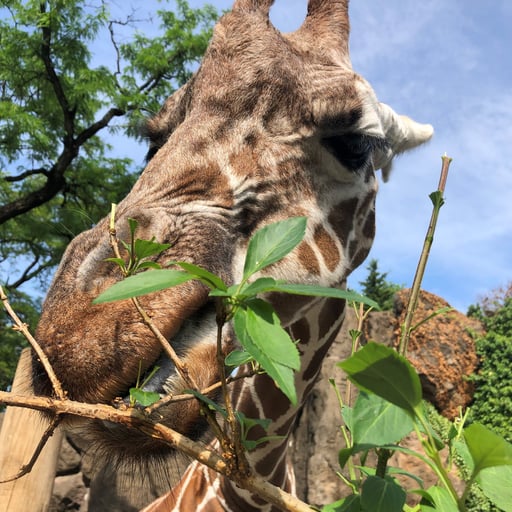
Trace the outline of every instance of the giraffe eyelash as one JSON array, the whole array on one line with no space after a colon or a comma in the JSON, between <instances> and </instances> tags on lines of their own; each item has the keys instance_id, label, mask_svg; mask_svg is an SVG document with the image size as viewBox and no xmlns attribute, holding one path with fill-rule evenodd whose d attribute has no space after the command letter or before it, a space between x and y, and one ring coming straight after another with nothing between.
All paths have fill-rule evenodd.
<instances>
[{"instance_id":1,"label":"giraffe eyelash","mask_svg":"<svg viewBox=\"0 0 512 512\"><path fill-rule=\"evenodd\" d=\"M351 171L356 171L366 167L370 160L375 150L384 150L388 145L385 139L379 137L358 133L347 133L342 135L337 135L323 138L322 143L331 154L333 154L340 163Z\"/></svg>"}]
</instances>

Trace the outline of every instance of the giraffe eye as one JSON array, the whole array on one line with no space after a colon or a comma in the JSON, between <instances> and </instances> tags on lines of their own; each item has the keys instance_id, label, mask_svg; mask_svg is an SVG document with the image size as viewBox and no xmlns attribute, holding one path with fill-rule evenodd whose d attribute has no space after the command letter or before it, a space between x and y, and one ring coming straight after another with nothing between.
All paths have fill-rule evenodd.
<instances>
[{"instance_id":1,"label":"giraffe eye","mask_svg":"<svg viewBox=\"0 0 512 512\"><path fill-rule=\"evenodd\" d=\"M370 162L374 150L383 146L387 143L380 138L357 133L347 133L345 134L332 136L323 138L322 143L336 158L340 163L351 171L355 171L364 167Z\"/></svg>"}]
</instances>

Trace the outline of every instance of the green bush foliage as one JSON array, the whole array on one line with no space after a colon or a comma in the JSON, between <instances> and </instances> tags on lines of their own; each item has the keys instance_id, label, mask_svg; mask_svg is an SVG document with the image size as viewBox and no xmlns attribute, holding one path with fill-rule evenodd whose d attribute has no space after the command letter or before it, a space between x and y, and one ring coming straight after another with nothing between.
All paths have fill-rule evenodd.
<instances>
[{"instance_id":1,"label":"green bush foliage","mask_svg":"<svg viewBox=\"0 0 512 512\"><path fill-rule=\"evenodd\" d=\"M501 435L508 441L512 441L512 429L510 419L512 415L512 368L510 363L512 359L512 296L504 300L503 306L490 316L481 315L481 318L487 331L486 335L476 340L476 347L481 363L478 373L470 377L476 386L472 409L472 417Z\"/></svg>"}]
</instances>

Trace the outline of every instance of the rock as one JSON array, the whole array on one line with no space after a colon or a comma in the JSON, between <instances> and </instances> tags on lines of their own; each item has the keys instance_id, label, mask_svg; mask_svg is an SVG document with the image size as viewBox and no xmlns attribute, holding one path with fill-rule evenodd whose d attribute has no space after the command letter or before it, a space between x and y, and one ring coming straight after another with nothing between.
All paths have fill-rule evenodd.
<instances>
[{"instance_id":1,"label":"rock","mask_svg":"<svg viewBox=\"0 0 512 512\"><path fill-rule=\"evenodd\" d=\"M52 498L50 505L50 512L56 512L79 511L87 493L87 490L84 484L80 473L62 476L57 476L55 480Z\"/></svg>"},{"instance_id":2,"label":"rock","mask_svg":"<svg viewBox=\"0 0 512 512\"><path fill-rule=\"evenodd\" d=\"M59 457L57 468L57 476L67 475L76 473L80 471L81 461L81 455L77 448L71 444L69 438L66 436L64 436Z\"/></svg>"},{"instance_id":3,"label":"rock","mask_svg":"<svg viewBox=\"0 0 512 512\"><path fill-rule=\"evenodd\" d=\"M435 406L437 410L450 420L457 416L459 407L465 407L471 402L474 390L472 384L465 378L476 371L478 360L470 331L483 332L483 327L479 321L467 317L458 311L452 310L447 313L435 316L414 330L410 337L407 354L408 358L416 369L422 382L424 397ZM442 308L450 308L449 304L444 299L423 290L420 295L412 324L415 325ZM410 290L402 290L395 296L395 312L397 319L395 346L399 346L400 326L403 322Z\"/></svg>"}]
</instances>

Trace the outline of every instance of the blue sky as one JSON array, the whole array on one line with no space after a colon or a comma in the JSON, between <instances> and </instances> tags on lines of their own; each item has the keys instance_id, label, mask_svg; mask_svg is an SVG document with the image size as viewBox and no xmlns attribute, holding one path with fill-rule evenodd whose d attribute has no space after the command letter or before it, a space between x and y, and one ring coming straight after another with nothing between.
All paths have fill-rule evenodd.
<instances>
[{"instance_id":1,"label":"blue sky","mask_svg":"<svg viewBox=\"0 0 512 512\"><path fill-rule=\"evenodd\" d=\"M463 311L482 294L512 280L512 71L510 52L512 45L512 1L495 0L491 3L472 0L352 0L350 8L352 32L350 45L353 67L372 84L380 100L391 105L398 112L434 125L436 135L429 144L403 156L396 161L390 181L380 186L377 207L377 236L369 258L378 258L381 271L386 271L390 280L407 286L411 284L431 213L429 194L437 188L442 155L446 152L453 159L438 227L424 281L424 288L443 297L453 306ZM307 0L277 0L270 13L275 26L284 31L294 30L301 24L306 12ZM364 266L351 276L349 285L355 288L367 273ZM149 0L143 4L148 13L165 3ZM211 1L219 10L231 8L231 0ZM192 6L199 7L205 3L201 0L189 0ZM142 15L141 4L134 2L133 7Z\"/></svg>"},{"instance_id":2,"label":"blue sky","mask_svg":"<svg viewBox=\"0 0 512 512\"><path fill-rule=\"evenodd\" d=\"M389 104L398 112L434 126L435 135L431 143L397 159L389 182L380 186L377 207L377 234L370 258L378 258L380 270L388 272L388 280L407 286L411 284L431 213L431 205L428 194L437 188L442 155L446 152L453 159L438 228L424 282L424 288L443 297L453 306L464 311L484 293L512 280L512 64L510 54L512 46L512 2L505 0L482 2L475 0L352 0L350 9L352 30L350 44L353 67L372 84L380 100ZM283 31L296 30L305 16L307 0L277 0L270 14L274 24ZM109 3L114 17L121 17L133 9L139 18L148 18L160 8L171 9L174 2L115 0ZM139 166L142 162L146 149L116 135L114 142L116 155L132 157ZM348 281L354 289L367 273L363 265ZM105 32L105 43L97 45L98 52L94 60L104 62L108 36ZM219 10L231 8L232 0L209 1ZM188 0L192 7L201 7L204 0ZM146 23L145 30L152 31L156 28Z\"/></svg>"}]
</instances>

